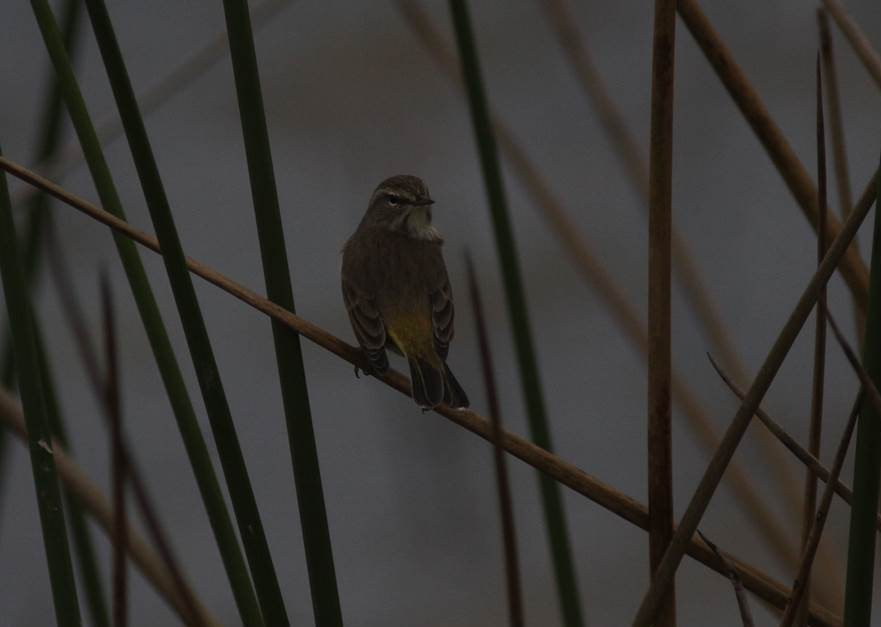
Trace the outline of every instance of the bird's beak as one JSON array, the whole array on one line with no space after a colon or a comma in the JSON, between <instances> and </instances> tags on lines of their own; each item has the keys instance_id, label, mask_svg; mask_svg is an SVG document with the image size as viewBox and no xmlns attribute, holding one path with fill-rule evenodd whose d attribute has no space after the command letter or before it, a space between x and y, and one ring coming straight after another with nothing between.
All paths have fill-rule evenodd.
<instances>
[{"instance_id":1,"label":"bird's beak","mask_svg":"<svg viewBox=\"0 0 881 627\"><path fill-rule=\"evenodd\" d=\"M425 207L433 205L435 201L429 198L425 198L418 200L415 204L418 206L425 206Z\"/></svg>"}]
</instances>

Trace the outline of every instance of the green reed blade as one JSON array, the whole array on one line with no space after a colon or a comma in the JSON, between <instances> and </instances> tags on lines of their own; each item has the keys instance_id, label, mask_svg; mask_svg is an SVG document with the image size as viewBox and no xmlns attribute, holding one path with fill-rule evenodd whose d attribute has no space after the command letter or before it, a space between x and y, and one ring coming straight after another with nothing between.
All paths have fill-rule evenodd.
<instances>
[{"instance_id":1,"label":"green reed blade","mask_svg":"<svg viewBox=\"0 0 881 627\"><path fill-rule=\"evenodd\" d=\"M289 622L257 505L206 326L187 267L184 253L164 187L134 92L104 0L85 0L110 81L157 236L164 253L163 258L180 316L210 422L262 612L266 625L284 627Z\"/></svg>"},{"instance_id":2,"label":"green reed blade","mask_svg":"<svg viewBox=\"0 0 881 627\"><path fill-rule=\"evenodd\" d=\"M262 626L263 622L245 562L215 473L177 362L144 268L133 243L126 238L114 234L114 239L165 387L200 490L243 623L248 626ZM124 211L93 125L67 55L53 14L46 0L32 0L34 13L57 74L67 108L75 128L102 204L106 210L124 219Z\"/></svg>"},{"instance_id":3,"label":"green reed blade","mask_svg":"<svg viewBox=\"0 0 881 627\"><path fill-rule=\"evenodd\" d=\"M96 627L110 627L110 622L106 599L102 586L101 574L83 509L75 497L65 488L63 494L66 510L68 514L73 546L76 554L81 578L84 584L85 601L92 624ZM45 344L38 319L34 314L32 321L35 335L37 355L44 392L45 406L49 427L52 435L68 454L73 454L68 437L57 395L54 380L48 360Z\"/></svg>"},{"instance_id":4,"label":"green reed blade","mask_svg":"<svg viewBox=\"0 0 881 627\"><path fill-rule=\"evenodd\" d=\"M54 156L60 147L63 113L63 103L57 81L50 67L50 79L40 118L36 156L39 161ZM47 209L51 198L45 194L39 193L31 196L22 230L24 234L20 239L23 252L24 265L23 269L26 284L30 286L36 275L39 257L39 245L42 239L43 225L48 215ZM78 27L82 13L82 0L66 0L62 10L61 25L65 46L73 57ZM0 341L0 385L9 389L14 383L15 377L11 339L8 333L8 329L4 327ZM8 435L5 430L0 430L0 483L6 475L3 471L8 441Z\"/></svg>"},{"instance_id":5,"label":"green reed blade","mask_svg":"<svg viewBox=\"0 0 881 627\"><path fill-rule=\"evenodd\" d=\"M844 623L845 627L870 627L875 557L875 522L878 506L881 481L881 417L870 402L864 398L860 412L855 450L853 493L850 526L845 600ZM881 386L881 196L876 196L875 217L870 268L869 297L863 355L864 368L877 386ZM881 192L881 178L879 178L879 192Z\"/></svg>"},{"instance_id":6,"label":"green reed blade","mask_svg":"<svg viewBox=\"0 0 881 627\"><path fill-rule=\"evenodd\" d=\"M509 217L495 141L490 119L473 33L465 0L449 0L462 67L490 210L518 361L532 440L539 446L552 451L550 430L547 422L544 398L530 326L512 226ZM564 623L567 627L577 627L583 625L575 568L572 557L559 485L541 473L539 478L545 518L554 566L559 597Z\"/></svg>"},{"instance_id":7,"label":"green reed blade","mask_svg":"<svg viewBox=\"0 0 881 627\"><path fill-rule=\"evenodd\" d=\"M299 336L274 320L272 328L291 453L316 624L320 627L334 627L343 625L317 452ZM246 0L224 0L225 14L238 101L267 292L269 299L290 311L294 311L294 300L284 238L254 43L248 6Z\"/></svg>"},{"instance_id":8,"label":"green reed blade","mask_svg":"<svg viewBox=\"0 0 881 627\"><path fill-rule=\"evenodd\" d=\"M51 447L51 435L45 409L43 389L31 316L30 299L19 254L5 174L0 174L0 268L9 320L19 387L28 433L29 447L45 550L48 564L57 624L61 627L79 627L81 621L59 487Z\"/></svg>"}]
</instances>

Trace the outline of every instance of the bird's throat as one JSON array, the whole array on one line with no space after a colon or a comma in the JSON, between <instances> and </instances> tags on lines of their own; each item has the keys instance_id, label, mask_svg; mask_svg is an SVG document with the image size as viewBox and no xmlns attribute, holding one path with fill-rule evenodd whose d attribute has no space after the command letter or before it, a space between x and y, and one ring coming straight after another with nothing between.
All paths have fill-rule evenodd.
<instances>
[{"instance_id":1,"label":"bird's throat","mask_svg":"<svg viewBox=\"0 0 881 627\"><path fill-rule=\"evenodd\" d=\"M404 228L409 235L417 239L432 241L439 241L442 239L436 228L432 225L431 218L431 209L428 207L415 207L408 212L404 221Z\"/></svg>"}]
</instances>

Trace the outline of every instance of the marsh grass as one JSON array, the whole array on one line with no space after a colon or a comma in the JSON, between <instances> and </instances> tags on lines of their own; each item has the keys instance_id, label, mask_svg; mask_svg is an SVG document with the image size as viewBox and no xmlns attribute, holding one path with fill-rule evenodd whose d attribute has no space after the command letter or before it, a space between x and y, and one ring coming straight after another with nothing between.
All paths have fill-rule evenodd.
<instances>
[{"instance_id":1,"label":"marsh grass","mask_svg":"<svg viewBox=\"0 0 881 627\"><path fill-rule=\"evenodd\" d=\"M841 111L828 30L821 12L821 57L818 61L818 182L816 186L744 73L695 0L658 1L648 193L650 245L648 333L639 316L575 230L551 188L491 108L466 0L449 0L453 27L493 231L532 441L502 430L485 329L480 332L491 416L440 406L436 413L493 444L502 516L510 621L513 626L525 625L524 592L517 563L513 513L503 451L537 469L563 624L577 627L589 621L591 605L582 606L560 489L569 488L648 533L654 575L633 624L675 626L673 579L686 554L733 582L744 626L752 622L744 590L751 592L782 614L781 624L842 625L836 610L811 600L807 585L814 561L834 493L852 505L844 625L869 627L875 535L881 523L877 509L881 438L876 427L881 416L879 327L881 218L877 209L871 271L861 259L853 239L877 195L878 172L852 208ZM249 8L244 0L223 1L267 297L184 255L132 86L103 0L85 0L158 237L129 226L69 60L79 3L67 1L63 30L58 27L46 0L31 0L58 81L48 98L38 161L49 164L57 150L62 99L70 115L103 206L89 203L3 156L0 167L39 191L25 207L25 235L16 237L4 175L0 176L0 257L21 405L0 389L0 418L19 439L28 437L58 625L81 624L63 511L70 519L91 621L100 627L109 624L101 577L83 515L97 519L114 548L113 624L124 627L129 615L125 562L130 559L188 625L218 625L194 593L162 527L133 454L124 437L119 402L116 332L108 288L102 289L107 370L103 376L72 292L65 313L80 340L84 367L108 417L114 479L112 507L84 477L65 451L69 444L46 353L29 302L27 279L40 258L39 246L51 196L111 228L193 467L243 624L258 627L290 624L209 338L190 276L192 272L271 319L316 626L342 627L343 615L333 558L300 336L355 366L365 366L360 351L296 314ZM727 362L739 369L735 351L675 230L671 203L673 38L676 9L818 234L818 266L745 394L719 371L742 401L721 440L704 421L702 410L671 367L670 273L682 257L691 306ZM551 452L552 422L547 410L498 153L505 154L585 278L597 289L632 342L647 355L649 383L649 509ZM732 483L780 557L799 568L791 589L694 534L755 413L807 468L801 558L792 555L797 529L784 529L751 493L745 472ZM864 364L859 363L830 316L828 321L864 388L828 470L818 459L825 358L825 286L837 269L848 284L859 322L865 314ZM135 244L162 254L215 438L248 563L244 558ZM817 307L810 439L806 450L759 407L809 314ZM677 528L673 528L670 404L675 395L714 455ZM565 1L548 4L565 48L602 115L637 188L643 175L639 152L583 58L586 54L565 19ZM842 223L826 214L821 62L824 69ZM871 74L881 85L881 61L856 23L836 0L823 3ZM853 493L838 479L854 426L858 429ZM123 514L128 489L157 553L147 546ZM423 23L420 28L447 68L457 62ZM409 381L397 371L376 378L402 394L410 394ZM216 43L195 69L208 68L223 51ZM405 14L419 24L418 6L401 0ZM12 358L4 358L4 388L10 387ZM285 0L268 0L266 13L279 9ZM61 232L48 246L60 247L69 235ZM816 479L826 482L817 505Z\"/></svg>"},{"instance_id":2,"label":"marsh grass","mask_svg":"<svg viewBox=\"0 0 881 627\"><path fill-rule=\"evenodd\" d=\"M263 624L250 578L202 434L179 367L145 270L133 243L124 238L115 238L116 246L168 395L204 501L243 623L249 627ZM124 218L125 213L77 81L51 8L45 0L33 0L32 7L47 49L52 60L63 97L87 161L92 178L102 202L113 214Z\"/></svg>"},{"instance_id":3,"label":"marsh grass","mask_svg":"<svg viewBox=\"0 0 881 627\"><path fill-rule=\"evenodd\" d=\"M234 511L265 623L281 627L289 623L262 523L231 413L205 323L186 264L182 246L146 130L110 19L103 0L87 0L86 4L117 103L156 233L165 253L163 257L214 436Z\"/></svg>"}]
</instances>

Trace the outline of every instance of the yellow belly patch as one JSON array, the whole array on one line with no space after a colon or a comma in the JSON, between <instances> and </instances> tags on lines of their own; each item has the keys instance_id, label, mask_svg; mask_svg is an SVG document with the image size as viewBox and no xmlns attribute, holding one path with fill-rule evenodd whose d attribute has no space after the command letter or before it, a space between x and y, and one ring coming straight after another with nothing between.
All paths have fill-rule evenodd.
<instances>
[{"instance_id":1,"label":"yellow belly patch","mask_svg":"<svg viewBox=\"0 0 881 627\"><path fill-rule=\"evenodd\" d=\"M432 321L428 311L422 312L407 311L409 312L396 312L391 315L384 316L387 333L406 357L419 358L428 362L433 365L439 365L439 361L434 348Z\"/></svg>"}]
</instances>

